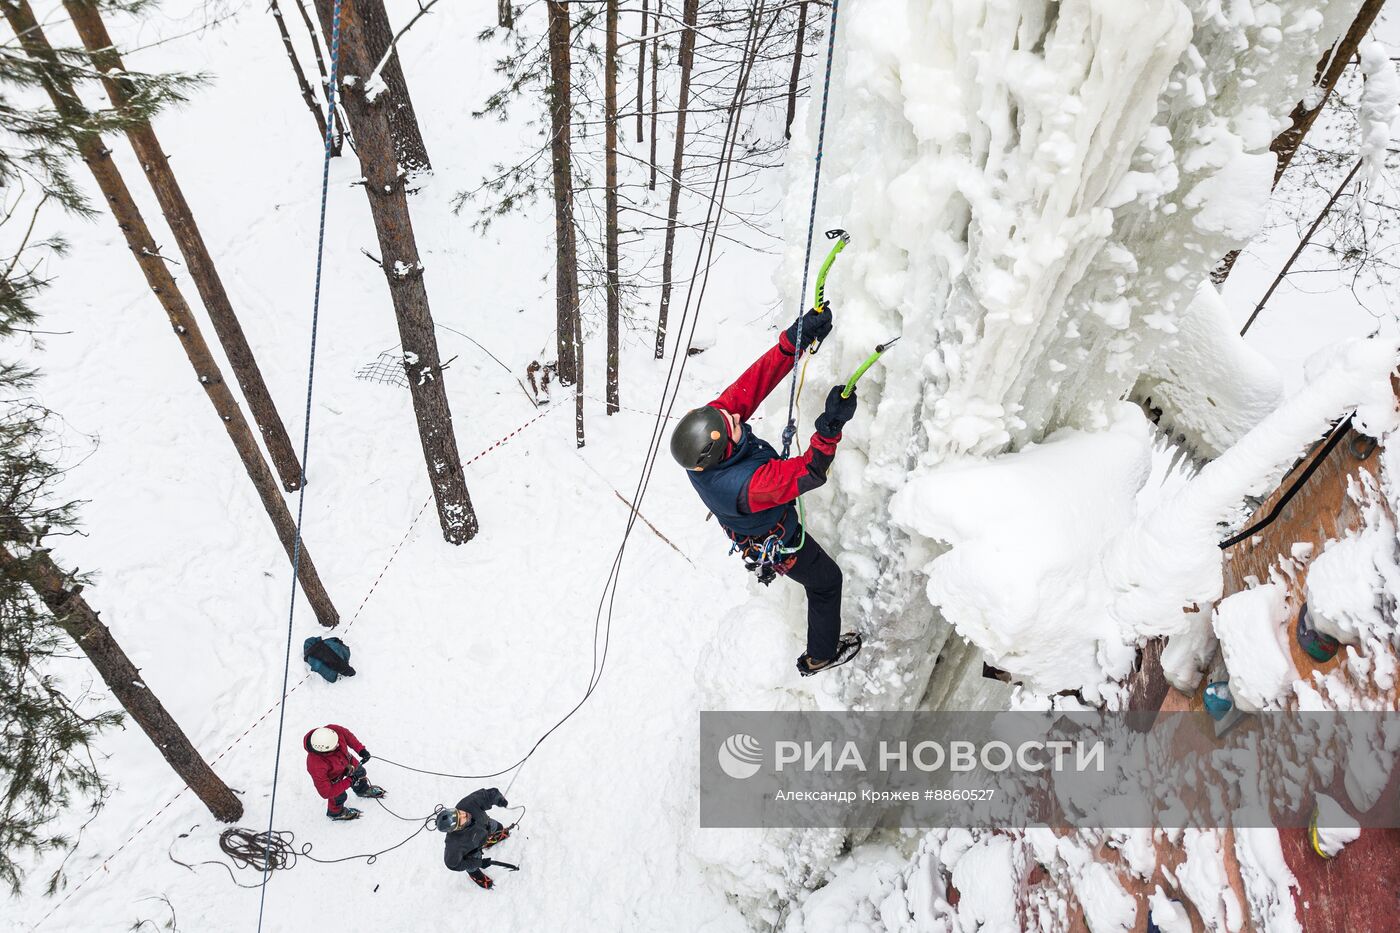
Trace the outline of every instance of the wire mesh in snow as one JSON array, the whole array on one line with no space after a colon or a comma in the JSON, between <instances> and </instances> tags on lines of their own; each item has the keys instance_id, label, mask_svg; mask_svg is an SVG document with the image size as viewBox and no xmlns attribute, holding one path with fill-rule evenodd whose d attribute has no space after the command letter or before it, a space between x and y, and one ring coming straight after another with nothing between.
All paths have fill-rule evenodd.
<instances>
[{"instance_id":1,"label":"wire mesh in snow","mask_svg":"<svg viewBox=\"0 0 1400 933\"><path fill-rule=\"evenodd\" d=\"M376 359L357 370L356 378L360 380L403 388L408 388L408 383L403 356L398 350L381 352Z\"/></svg>"}]
</instances>

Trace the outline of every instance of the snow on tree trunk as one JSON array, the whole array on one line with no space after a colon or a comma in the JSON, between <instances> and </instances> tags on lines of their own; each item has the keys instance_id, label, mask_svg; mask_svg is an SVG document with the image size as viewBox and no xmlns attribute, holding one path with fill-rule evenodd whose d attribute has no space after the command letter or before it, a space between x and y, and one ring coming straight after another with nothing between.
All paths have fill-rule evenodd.
<instances>
[{"instance_id":1,"label":"snow on tree trunk","mask_svg":"<svg viewBox=\"0 0 1400 933\"><path fill-rule=\"evenodd\" d=\"M94 135L75 135L74 144L102 193L111 214L150 287L169 320L198 381L222 422L291 562L296 554L296 525L251 430L208 345L187 302L174 279L108 148ZM56 54L26 0L5 0L0 7L26 53L39 62L53 62ZM329 627L337 625L340 618L320 579L304 540L299 550L298 581L320 624ZM71 83L55 70L50 72L45 87L57 111L73 123L81 122L82 103Z\"/></svg>"},{"instance_id":2,"label":"snow on tree trunk","mask_svg":"<svg viewBox=\"0 0 1400 933\"><path fill-rule=\"evenodd\" d=\"M415 180L431 171L431 165L406 82L397 46L384 60L394 38L394 32L382 0L353 0L342 7L353 7L356 18L362 26L366 53L371 65L365 76L372 74L379 62L384 61L384 66L377 75L381 86L366 89L387 120L394 151L400 169L408 181L410 190L415 190Z\"/></svg>"},{"instance_id":3,"label":"snow on tree trunk","mask_svg":"<svg viewBox=\"0 0 1400 933\"><path fill-rule=\"evenodd\" d=\"M217 269L173 171L149 121L143 121L127 130L127 137L139 159L207 311L285 491L300 489L302 472L297 454L269 391ZM106 28L98 7L90 0L65 0L65 7L97 69L104 75L104 88L116 108L124 107L130 95L120 76L126 70Z\"/></svg>"},{"instance_id":4,"label":"snow on tree trunk","mask_svg":"<svg viewBox=\"0 0 1400 933\"><path fill-rule=\"evenodd\" d=\"M394 308L420 441L444 539L454 545L472 540L479 526L469 494L458 450L429 303L406 194L407 172L398 164L392 111L394 98L371 100L363 84L376 66L371 39L360 16L361 10L382 5L357 0L342 4L340 32L340 80L381 253L380 260ZM316 0L325 34L330 35L333 0Z\"/></svg>"}]
</instances>

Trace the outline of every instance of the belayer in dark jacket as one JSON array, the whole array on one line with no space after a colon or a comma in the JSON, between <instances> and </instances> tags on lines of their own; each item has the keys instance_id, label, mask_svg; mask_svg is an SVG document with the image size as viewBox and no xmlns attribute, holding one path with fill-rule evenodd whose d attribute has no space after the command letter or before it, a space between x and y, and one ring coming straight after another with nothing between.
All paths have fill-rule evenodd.
<instances>
[{"instance_id":1,"label":"belayer in dark jacket","mask_svg":"<svg viewBox=\"0 0 1400 933\"><path fill-rule=\"evenodd\" d=\"M446 833L444 859L446 865L450 870L467 872L472 881L484 889L491 889L495 882L481 870L494 864L514 868L484 857L483 851L509 838L509 830L487 815L486 811L493 807L508 807L508 802L495 787L477 790L460 800L454 809L445 808L437 814L436 825L438 830Z\"/></svg>"},{"instance_id":2,"label":"belayer in dark jacket","mask_svg":"<svg viewBox=\"0 0 1400 933\"><path fill-rule=\"evenodd\" d=\"M842 574L837 564L801 526L794 500L824 484L845 424L854 416L857 404L855 393L843 399L841 385L831 388L805 454L782 460L773 446L755 435L747 422L767 395L790 374L795 363L798 322L791 324L774 345L717 398L704 407L690 411L680 421L671 439L671 453L687 471L693 487L764 584L777 575L785 575L805 588L808 601L807 649L796 665L804 677L847 662L861 650L859 633L840 634ZM825 312L807 311L801 321L801 339L805 345L824 339L832 329L832 315L828 307Z\"/></svg>"}]
</instances>

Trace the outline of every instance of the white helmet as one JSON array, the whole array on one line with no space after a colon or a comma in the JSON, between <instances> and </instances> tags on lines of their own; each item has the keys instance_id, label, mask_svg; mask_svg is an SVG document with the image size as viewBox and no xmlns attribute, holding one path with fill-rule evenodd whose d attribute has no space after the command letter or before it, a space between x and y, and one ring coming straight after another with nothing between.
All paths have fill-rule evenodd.
<instances>
[{"instance_id":1,"label":"white helmet","mask_svg":"<svg viewBox=\"0 0 1400 933\"><path fill-rule=\"evenodd\" d=\"M312 731L310 738L310 746L313 751L320 753L330 752L337 748L339 741L339 737L335 731L328 727L320 727Z\"/></svg>"}]
</instances>

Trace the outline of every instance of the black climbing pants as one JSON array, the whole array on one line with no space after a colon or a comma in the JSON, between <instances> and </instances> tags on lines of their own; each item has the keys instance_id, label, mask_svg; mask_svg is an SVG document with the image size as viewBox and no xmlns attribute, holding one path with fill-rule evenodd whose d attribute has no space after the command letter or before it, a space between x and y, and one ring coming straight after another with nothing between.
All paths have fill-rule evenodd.
<instances>
[{"instance_id":1,"label":"black climbing pants","mask_svg":"<svg viewBox=\"0 0 1400 933\"><path fill-rule=\"evenodd\" d=\"M839 567L809 533L786 576L805 588L808 604L807 654L815 661L829 660L836 655L841 628L842 573Z\"/></svg>"}]
</instances>

